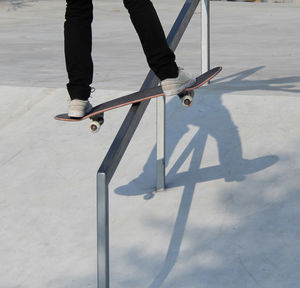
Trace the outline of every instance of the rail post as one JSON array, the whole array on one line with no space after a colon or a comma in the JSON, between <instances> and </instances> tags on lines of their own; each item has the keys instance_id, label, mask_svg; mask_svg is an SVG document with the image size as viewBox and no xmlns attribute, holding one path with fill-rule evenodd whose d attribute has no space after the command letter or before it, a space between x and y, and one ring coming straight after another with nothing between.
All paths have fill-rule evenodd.
<instances>
[{"instance_id":1,"label":"rail post","mask_svg":"<svg viewBox=\"0 0 300 288\"><path fill-rule=\"evenodd\" d=\"M140 102L132 105L105 157L97 173L97 288L109 288L109 212L109 191L108 186L119 164L148 105L150 100ZM178 45L200 1L201 0L186 0L186 1L177 18L167 38L170 48L174 51ZM162 99L163 108L159 113L162 125L158 133L164 136L159 140L158 157L163 157L163 160L159 162L160 168L159 177L157 183L159 188L164 189L165 165L165 115L165 104ZM143 90L153 87L160 82L151 70L147 76L141 88Z\"/></svg>"}]
</instances>

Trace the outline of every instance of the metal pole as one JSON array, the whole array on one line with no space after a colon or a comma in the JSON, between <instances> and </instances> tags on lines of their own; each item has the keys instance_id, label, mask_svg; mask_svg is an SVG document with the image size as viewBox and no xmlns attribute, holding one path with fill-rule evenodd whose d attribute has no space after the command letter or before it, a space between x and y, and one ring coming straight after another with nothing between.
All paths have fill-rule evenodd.
<instances>
[{"instance_id":1,"label":"metal pole","mask_svg":"<svg viewBox=\"0 0 300 288\"><path fill-rule=\"evenodd\" d=\"M109 204L108 185L106 180L106 174L98 171L97 176L97 270L97 288L109 288Z\"/></svg>"},{"instance_id":2,"label":"metal pole","mask_svg":"<svg viewBox=\"0 0 300 288\"><path fill-rule=\"evenodd\" d=\"M97 288L109 288L109 210L108 185L123 155L150 101L150 100L137 103L132 105L112 144L97 173L97 278ZM167 38L170 47L174 52L189 23L200 0L186 0L186 1L175 22ZM159 81L152 71L150 71L145 80L141 88L141 90L156 86ZM164 176L159 182L164 188L164 178L165 173L164 170L159 173ZM165 124L160 127L165 131ZM164 154L163 156L163 165L164 163Z\"/></svg>"},{"instance_id":3,"label":"metal pole","mask_svg":"<svg viewBox=\"0 0 300 288\"><path fill-rule=\"evenodd\" d=\"M99 171L105 172L107 183L109 183L122 158L129 143L150 101L148 100L132 105L115 138L108 152L99 169ZM177 18L167 38L168 43L171 49L174 51L178 45L198 5L201 0L186 0L186 1ZM159 80L151 70L147 76L141 88L143 90L156 86L159 82Z\"/></svg>"},{"instance_id":4,"label":"metal pole","mask_svg":"<svg viewBox=\"0 0 300 288\"><path fill-rule=\"evenodd\" d=\"M156 99L157 103L156 108L156 127L157 139L156 150L157 154L156 167L156 182L157 180L156 189L157 191L166 189L165 188L165 135L165 131L166 121L165 117L166 103L166 99L164 95L163 97L159 97Z\"/></svg>"},{"instance_id":5,"label":"metal pole","mask_svg":"<svg viewBox=\"0 0 300 288\"><path fill-rule=\"evenodd\" d=\"M156 190L160 191L165 189L165 164L166 138L165 134L166 128L166 115L165 117L166 109L166 101L165 97L159 97L156 101L157 112L156 113L156 135L157 143L156 148L157 152L156 165ZM187 0L184 5L167 38L170 48L174 51L182 36L200 0ZM184 15L184 17L181 16Z\"/></svg>"},{"instance_id":6,"label":"metal pole","mask_svg":"<svg viewBox=\"0 0 300 288\"><path fill-rule=\"evenodd\" d=\"M203 73L207 72L210 68L210 0L202 0L201 8L202 8L202 59L202 73Z\"/></svg>"}]
</instances>

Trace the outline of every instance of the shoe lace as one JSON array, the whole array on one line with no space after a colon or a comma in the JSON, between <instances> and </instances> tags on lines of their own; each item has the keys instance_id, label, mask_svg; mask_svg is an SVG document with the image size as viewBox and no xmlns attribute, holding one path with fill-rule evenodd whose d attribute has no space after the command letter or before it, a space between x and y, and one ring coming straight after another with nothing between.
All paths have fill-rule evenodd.
<instances>
[{"instance_id":1,"label":"shoe lace","mask_svg":"<svg viewBox=\"0 0 300 288\"><path fill-rule=\"evenodd\" d=\"M91 93L94 93L96 89L94 88L96 87L91 87L91 92L89 93L93 94ZM90 97L88 98L93 99L93 96L91 95L90 96Z\"/></svg>"}]
</instances>

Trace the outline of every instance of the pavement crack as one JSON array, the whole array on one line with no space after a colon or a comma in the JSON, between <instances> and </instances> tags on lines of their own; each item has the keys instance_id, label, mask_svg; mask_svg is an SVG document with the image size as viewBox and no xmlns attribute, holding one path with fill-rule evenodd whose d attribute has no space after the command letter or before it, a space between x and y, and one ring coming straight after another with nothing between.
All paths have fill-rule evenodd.
<instances>
[{"instance_id":1,"label":"pavement crack","mask_svg":"<svg viewBox=\"0 0 300 288\"><path fill-rule=\"evenodd\" d=\"M17 152L7 159L1 163L1 166L4 166L19 155L23 150L22 148L21 150Z\"/></svg>"},{"instance_id":2,"label":"pavement crack","mask_svg":"<svg viewBox=\"0 0 300 288\"><path fill-rule=\"evenodd\" d=\"M254 276L247 268L244 262L240 256L238 256L239 261L241 265L243 268L254 282L258 285L259 285L259 282L258 281Z\"/></svg>"}]
</instances>

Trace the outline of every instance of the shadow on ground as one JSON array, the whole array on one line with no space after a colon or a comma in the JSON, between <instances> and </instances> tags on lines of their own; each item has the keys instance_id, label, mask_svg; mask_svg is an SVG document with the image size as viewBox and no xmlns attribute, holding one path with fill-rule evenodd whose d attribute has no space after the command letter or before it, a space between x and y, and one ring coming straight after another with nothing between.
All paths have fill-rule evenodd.
<instances>
[{"instance_id":1,"label":"shadow on ground","mask_svg":"<svg viewBox=\"0 0 300 288\"><path fill-rule=\"evenodd\" d=\"M280 159L275 155L266 155L253 159L244 159L242 153L242 141L238 132L238 128L233 122L229 112L222 103L221 97L224 93L223 87L226 87L226 93L249 90L255 90L286 91L299 93L300 90L293 89L292 83L300 82L300 77L286 77L279 79L252 81L244 79L263 68L262 66L240 72L236 74L212 81L214 92L207 95L201 95L201 87L196 95L194 106L192 111L182 111L180 119L172 119L167 122L167 149L166 166L176 147L179 142L189 130L189 126L199 127L197 132L173 165L166 176L167 188L173 188L182 186L192 181L196 183L204 182L224 178L226 182L235 181L243 181L248 174L256 173L273 165ZM142 174L128 184L117 188L115 191L117 194L129 196L140 195L145 195L145 199L150 199L153 195L155 179L155 169L156 149L153 149L145 166ZM217 141L219 161L220 165L211 167L200 168L201 161L208 136L212 136ZM192 153L192 159L188 171L179 173L178 170ZM179 101L175 96L167 105L167 110L172 110Z\"/></svg>"},{"instance_id":2,"label":"shadow on ground","mask_svg":"<svg viewBox=\"0 0 300 288\"><path fill-rule=\"evenodd\" d=\"M0 0L0 4L3 3L9 3L8 12L13 10L17 10L17 9L26 7L30 5L30 3L35 2L42 1L40 0ZM46 0L42 0L44 1Z\"/></svg>"},{"instance_id":3,"label":"shadow on ground","mask_svg":"<svg viewBox=\"0 0 300 288\"><path fill-rule=\"evenodd\" d=\"M249 195L238 188L224 194L223 199L220 199L220 205L232 208L233 214L238 215L243 215L244 205L255 207L249 223L245 223L228 231L224 228L217 232L207 231L203 229L196 230L191 233L193 246L189 250L192 255L206 251L210 251L224 259L230 258L236 263L222 263L221 267L210 269L199 266L174 277L166 284L166 279L177 262L194 194L196 184L223 178L227 181L243 181L248 174L256 173L277 163L280 158L276 155L263 155L253 159L243 159L242 142L237 128L232 120L229 112L222 104L221 97L223 93L222 87L226 87L226 93L236 91L254 90L285 91L299 93L292 84L300 81L300 77L287 77L278 79L255 81L251 81L244 79L264 67L257 67L212 82L215 91L221 91L207 96L200 96L194 105L200 108L199 113L184 113L178 123L167 123L167 161L171 157L179 141L189 130L188 125L199 127L197 132L168 172L166 179L168 188L184 187L183 193L168 250L163 263L155 263L152 258L145 262L154 267L160 266L160 269L148 288L171 287L200 287L195 283L202 283L201 287L225 287L236 288L248 285L253 285L263 287L285 287L294 281L270 275L280 271L280 262L292 265L296 258L289 259L288 253L292 253L292 249L286 253L284 242L271 240L285 224L280 224L275 229L274 222L289 222L288 218L292 216L295 207L288 209L292 204L287 198L273 205L266 205L262 199L264 185L271 185L276 182L276 177L272 179L267 179L258 185L262 189L254 193L249 186ZM153 183L155 183L155 149L153 149L141 175L128 184L117 188L115 192L119 194L128 196L143 195L145 199L150 199L156 195L153 191ZM215 138L217 142L220 165L210 167L200 168L207 139L209 135ZM191 154L192 156L188 171L184 172L178 172L181 166ZM128 253L128 262L135 263L136 253ZM153 220L148 223L156 227L162 224L159 219ZM284 205L288 215L283 219L279 216ZM285 236L293 242L297 235L293 232ZM174 98L168 105L168 109L173 106L178 99ZM202 104L209 108L208 112L201 110ZM291 188L290 197L296 197L295 191ZM261 267L264 271L256 267L257 263L261 263ZM269 247L265 242L272 243ZM286 268L285 273L290 274ZM256 271L252 274L251 269Z\"/></svg>"},{"instance_id":4,"label":"shadow on ground","mask_svg":"<svg viewBox=\"0 0 300 288\"><path fill-rule=\"evenodd\" d=\"M189 130L189 124L198 129L191 140L170 168L166 178L168 188L183 187L182 196L170 241L163 262L160 255L150 255L131 247L122 259L122 267L135 267L135 274L128 274L128 279L118 280L115 287L141 287L156 288L165 287L180 288L184 287L191 288L201 287L220 288L263 287L268 288L297 287L300 281L299 264L300 255L299 242L299 195L295 186L278 174L274 173L266 178L260 178L242 187L234 186L230 189L225 189L215 201L220 210L220 225L201 225L187 229L188 219L196 186L198 183L220 179L227 181L244 181L248 174L257 173L279 162L278 155L259 155L254 159L243 159L242 140L229 112L223 105L221 99L223 85L227 88L227 92L241 90L278 90L299 93L291 83L300 82L300 77L291 77L259 81L259 88L252 82L244 79L264 67L256 67L212 82L215 93L205 96L196 95L194 107L199 113L184 112L182 117L175 126L170 120L167 127L167 160L171 157L179 141ZM153 149L141 175L126 185L117 188L115 192L121 195L131 196L142 195L148 200L156 196L153 192L153 183L155 183L155 149ZM220 165L200 168L208 135L216 139L218 146L218 153ZM75 279L56 279L49 287L70 287L96 287L94 276ZM155 229L156 233L163 232L166 223L152 213L145 221L146 229ZM192 156L187 172L179 172L180 167L191 154ZM141 278L147 271L151 271L152 282L147 284ZM167 104L169 112L178 100L174 98ZM183 241L189 243L184 253L180 254ZM286 187L285 191L277 191L276 186ZM179 270L173 271L176 265L181 265ZM289 161L288 156L280 161ZM270 194L265 194L266 186ZM199 219L200 224L206 219ZM208 112L202 109L209 107ZM227 219L230 212L230 221ZM172 277L168 277L172 272Z\"/></svg>"}]
</instances>

